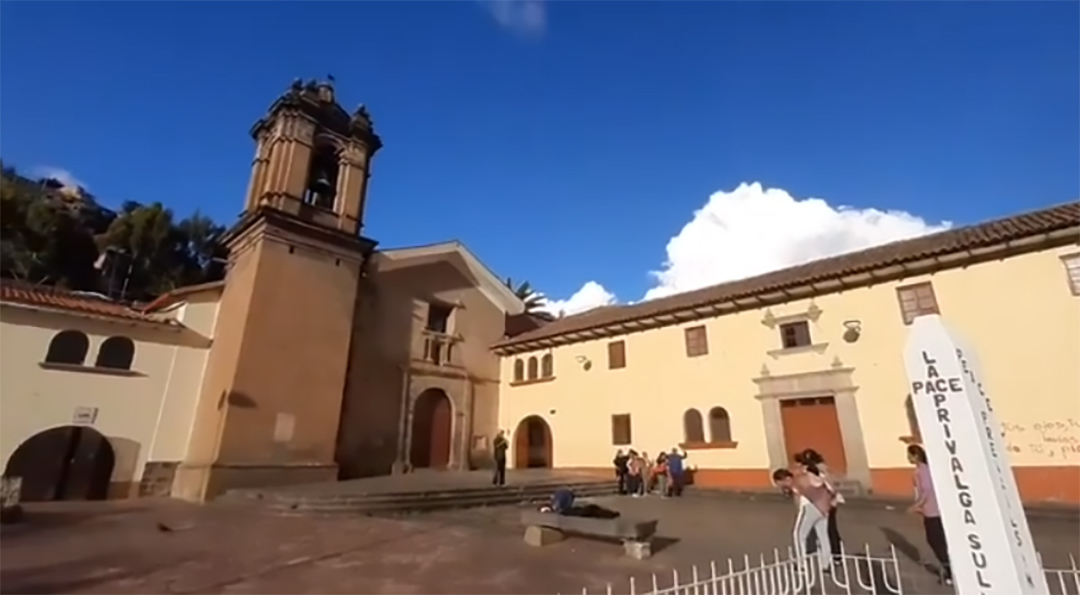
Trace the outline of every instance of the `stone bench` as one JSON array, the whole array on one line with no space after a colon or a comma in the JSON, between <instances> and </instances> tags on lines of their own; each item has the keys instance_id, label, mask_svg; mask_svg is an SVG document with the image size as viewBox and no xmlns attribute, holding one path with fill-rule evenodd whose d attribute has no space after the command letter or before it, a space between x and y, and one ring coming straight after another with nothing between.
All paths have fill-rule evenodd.
<instances>
[{"instance_id":1,"label":"stone bench","mask_svg":"<svg viewBox=\"0 0 1080 595\"><path fill-rule=\"evenodd\" d=\"M551 512L523 511L520 522L526 527L524 538L529 545L542 546L561 541L568 535L617 540L622 542L627 555L637 559L645 559L652 556L652 540L657 530L659 520L637 521L621 517L610 519L563 515Z\"/></svg>"}]
</instances>

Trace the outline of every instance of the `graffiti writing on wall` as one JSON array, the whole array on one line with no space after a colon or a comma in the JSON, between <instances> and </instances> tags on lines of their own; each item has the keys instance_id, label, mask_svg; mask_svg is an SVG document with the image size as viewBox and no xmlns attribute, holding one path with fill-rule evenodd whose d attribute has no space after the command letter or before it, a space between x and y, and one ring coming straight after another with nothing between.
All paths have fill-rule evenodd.
<instances>
[{"instance_id":1,"label":"graffiti writing on wall","mask_svg":"<svg viewBox=\"0 0 1080 595\"><path fill-rule=\"evenodd\" d=\"M1028 452L1032 454L1050 459L1076 461L1080 460L1080 421L1073 418L1059 418L1027 424L1004 422L1003 427L1008 443L1009 451L1015 453Z\"/></svg>"}]
</instances>

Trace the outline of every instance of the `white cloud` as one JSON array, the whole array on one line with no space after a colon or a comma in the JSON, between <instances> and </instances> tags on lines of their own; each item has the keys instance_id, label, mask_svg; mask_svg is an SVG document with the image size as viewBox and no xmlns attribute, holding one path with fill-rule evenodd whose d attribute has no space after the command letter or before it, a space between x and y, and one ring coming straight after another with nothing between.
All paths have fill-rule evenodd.
<instances>
[{"instance_id":1,"label":"white cloud","mask_svg":"<svg viewBox=\"0 0 1080 595\"><path fill-rule=\"evenodd\" d=\"M602 306L617 303L616 295L608 291L601 285L594 281L589 281L583 285L581 289L565 300L553 300L545 297L541 309L557 316L575 314Z\"/></svg>"},{"instance_id":2,"label":"white cloud","mask_svg":"<svg viewBox=\"0 0 1080 595\"><path fill-rule=\"evenodd\" d=\"M61 168L50 166L40 166L31 169L32 174L40 178L49 178L57 180L66 187L74 189L81 188L88 189L88 186L84 182L77 178L69 171Z\"/></svg>"},{"instance_id":3,"label":"white cloud","mask_svg":"<svg viewBox=\"0 0 1080 595\"><path fill-rule=\"evenodd\" d=\"M484 7L502 27L518 35L534 37L542 36L546 28L546 11L545 0L479 0Z\"/></svg>"},{"instance_id":4,"label":"white cloud","mask_svg":"<svg viewBox=\"0 0 1080 595\"><path fill-rule=\"evenodd\" d=\"M823 199L812 198L798 199L781 189L765 189L758 183L744 184L729 192L717 192L667 244L667 258L661 270L649 272L656 284L643 295L648 300L693 290L720 283L754 276L819 259L947 229L952 225L948 222L931 223L905 211L886 211L831 205ZM590 281L566 301L553 300L551 304L566 304L579 312L614 302L614 296L597 281Z\"/></svg>"}]
</instances>

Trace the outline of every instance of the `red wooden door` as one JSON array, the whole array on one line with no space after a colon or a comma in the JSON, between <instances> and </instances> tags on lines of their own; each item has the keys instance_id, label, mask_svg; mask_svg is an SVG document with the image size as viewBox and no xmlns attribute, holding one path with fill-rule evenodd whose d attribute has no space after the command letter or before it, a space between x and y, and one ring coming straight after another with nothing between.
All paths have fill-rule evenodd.
<instances>
[{"instance_id":1,"label":"red wooden door","mask_svg":"<svg viewBox=\"0 0 1080 595\"><path fill-rule=\"evenodd\" d=\"M781 418L784 430L785 445L790 463L795 454L809 448L815 450L823 456L830 472L836 474L843 474L846 470L846 457L834 399L830 397L785 400L781 401Z\"/></svg>"}]
</instances>

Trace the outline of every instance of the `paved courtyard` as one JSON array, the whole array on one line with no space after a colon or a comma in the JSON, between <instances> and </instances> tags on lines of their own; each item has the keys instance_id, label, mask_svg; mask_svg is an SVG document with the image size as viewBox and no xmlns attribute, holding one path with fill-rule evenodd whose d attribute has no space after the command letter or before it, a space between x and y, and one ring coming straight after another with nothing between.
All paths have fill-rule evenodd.
<instances>
[{"instance_id":1,"label":"paved courtyard","mask_svg":"<svg viewBox=\"0 0 1080 595\"><path fill-rule=\"evenodd\" d=\"M650 561L626 559L618 545L574 539L540 549L524 545L515 507L451 511L397 518L343 517L277 517L221 505L197 506L168 501L55 504L33 508L30 524L3 527L0 543L0 591L14 593L492 593L580 593L585 586L598 591L612 581L617 592L626 592L629 576L645 581L651 574L766 552L788 543L794 508L787 503L736 501L690 498L674 500L620 498L601 501L632 517L658 516L664 544ZM848 544L869 545L873 554L887 554L890 542L911 555L928 555L917 519L895 512L853 508L841 511L841 528ZM1067 566L1069 554L1080 554L1080 525L1073 521L1032 519L1032 529L1047 566ZM901 555L906 594L942 592L925 569Z\"/></svg>"}]
</instances>

